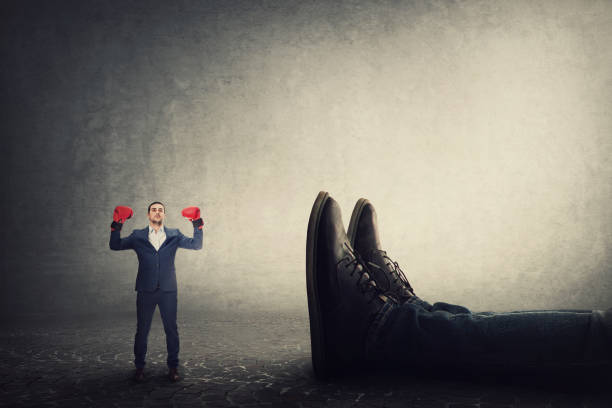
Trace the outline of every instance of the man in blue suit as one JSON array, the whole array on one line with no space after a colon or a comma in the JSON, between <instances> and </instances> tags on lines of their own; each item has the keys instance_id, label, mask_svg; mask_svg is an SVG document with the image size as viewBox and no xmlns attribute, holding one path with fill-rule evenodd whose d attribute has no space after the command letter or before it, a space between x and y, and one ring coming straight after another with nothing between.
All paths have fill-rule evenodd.
<instances>
[{"instance_id":1,"label":"man in blue suit","mask_svg":"<svg viewBox=\"0 0 612 408\"><path fill-rule=\"evenodd\" d=\"M136 229L126 238L120 238L120 231L124 220L130 218L133 212L129 207L119 207L115 209L114 220L112 224L109 245L112 250L134 249L138 257L139 265L135 288L137 292L137 331L135 336L134 349L136 370L133 380L140 381L144 380L144 370L147 347L147 339L156 305L159 307L166 336L168 357L169 379L174 382L179 380L178 365L179 341L177 323L177 289L176 274L174 262L177 249L182 248L198 250L202 248L203 233L202 228L203 222L196 206L183 210L183 214L192 221L194 228L193 238L186 237L177 229L165 228L163 224L165 216L165 206L160 202L152 202L148 208L149 226L143 229Z\"/></svg>"}]
</instances>

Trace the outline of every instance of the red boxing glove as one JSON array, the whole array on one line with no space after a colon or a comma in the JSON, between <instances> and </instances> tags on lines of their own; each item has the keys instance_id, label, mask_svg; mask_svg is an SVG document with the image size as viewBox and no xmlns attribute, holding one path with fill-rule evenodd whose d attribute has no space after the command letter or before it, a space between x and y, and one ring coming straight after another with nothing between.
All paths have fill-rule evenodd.
<instances>
[{"instance_id":1,"label":"red boxing glove","mask_svg":"<svg viewBox=\"0 0 612 408\"><path fill-rule=\"evenodd\" d=\"M133 215L133 211L130 207L124 206L118 206L114 209L113 218L113 222L111 225L111 232L116 230L120 231L125 220L130 219Z\"/></svg>"},{"instance_id":2,"label":"red boxing glove","mask_svg":"<svg viewBox=\"0 0 612 408\"><path fill-rule=\"evenodd\" d=\"M203 221L200 216L200 209L197 207L187 207L182 210L182 215L191 221L192 221L194 228L197 228L201 230L203 225Z\"/></svg>"},{"instance_id":3,"label":"red boxing glove","mask_svg":"<svg viewBox=\"0 0 612 408\"><path fill-rule=\"evenodd\" d=\"M188 207L183 209L181 213L185 217L189 219L189 221L200 218L200 209L197 207Z\"/></svg>"},{"instance_id":4,"label":"red boxing glove","mask_svg":"<svg viewBox=\"0 0 612 408\"><path fill-rule=\"evenodd\" d=\"M114 222L124 223L125 221L133 216L133 212L132 208L125 206L118 206L114 209L113 218Z\"/></svg>"}]
</instances>

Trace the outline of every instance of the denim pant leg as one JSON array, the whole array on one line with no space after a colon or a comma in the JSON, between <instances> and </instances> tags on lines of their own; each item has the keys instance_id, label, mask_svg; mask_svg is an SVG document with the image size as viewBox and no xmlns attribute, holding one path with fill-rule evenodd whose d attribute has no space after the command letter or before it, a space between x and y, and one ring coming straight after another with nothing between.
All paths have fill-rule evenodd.
<instances>
[{"instance_id":1,"label":"denim pant leg","mask_svg":"<svg viewBox=\"0 0 612 408\"><path fill-rule=\"evenodd\" d=\"M492 365L553 367L561 365L595 365L609 364L612 360L612 309L605 311L535 311L500 313L472 313L460 306L438 303L429 311L417 305L407 303L400 306L385 306L380 324L376 331L375 340L368 357L373 361L408 367L415 363L453 365L462 363ZM462 308L468 312L462 313Z\"/></svg>"},{"instance_id":2,"label":"denim pant leg","mask_svg":"<svg viewBox=\"0 0 612 408\"><path fill-rule=\"evenodd\" d=\"M451 304L444 302L437 302L428 310L431 312L439 311L443 311L447 312L451 314L471 314L472 312L467 308L463 306Z\"/></svg>"},{"instance_id":3,"label":"denim pant leg","mask_svg":"<svg viewBox=\"0 0 612 408\"><path fill-rule=\"evenodd\" d=\"M137 329L134 342L134 352L135 358L134 360L135 366L141 368L145 366L145 360L147 349L147 341L153 316L158 300L158 294L159 290L152 292L139 291L137 295Z\"/></svg>"},{"instance_id":4,"label":"denim pant leg","mask_svg":"<svg viewBox=\"0 0 612 408\"><path fill-rule=\"evenodd\" d=\"M432 305L426 301L416 296L407 301L409 304L413 304L431 312L436 311L444 311L448 312L452 314L467 313L471 313L470 310L462 306L451 304L444 302L437 302Z\"/></svg>"},{"instance_id":5,"label":"denim pant leg","mask_svg":"<svg viewBox=\"0 0 612 408\"><path fill-rule=\"evenodd\" d=\"M410 299L407 302L421 307L430 312L433 306L431 304L417 296L415 296Z\"/></svg>"},{"instance_id":6,"label":"denim pant leg","mask_svg":"<svg viewBox=\"0 0 612 408\"><path fill-rule=\"evenodd\" d=\"M178 357L179 351L179 339L177 323L177 291L171 292L162 292L160 297L159 308L166 336L167 352L168 353L167 362L168 367L174 368L178 367L179 361Z\"/></svg>"}]
</instances>

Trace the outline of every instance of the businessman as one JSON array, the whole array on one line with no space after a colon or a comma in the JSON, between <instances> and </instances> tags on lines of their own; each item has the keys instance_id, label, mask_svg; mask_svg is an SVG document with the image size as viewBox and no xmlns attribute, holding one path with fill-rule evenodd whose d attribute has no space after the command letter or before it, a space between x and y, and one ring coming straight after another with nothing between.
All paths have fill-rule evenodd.
<instances>
[{"instance_id":1,"label":"businessman","mask_svg":"<svg viewBox=\"0 0 612 408\"><path fill-rule=\"evenodd\" d=\"M194 229L193 238L186 237L178 229L164 228L165 206L157 201L150 204L147 210L149 225L143 229L135 229L127 238L121 238L120 233L123 223L133 215L132 209L124 206L117 206L114 212L109 245L112 250L134 249L138 257L139 265L135 288L137 292L137 330L134 343L135 364L136 368L133 379L138 382L144 381L144 369L148 335L156 305L159 308L166 336L168 374L170 381L175 382L181 379L178 370L179 339L177 324L177 285L174 261L177 248L202 249L203 223L198 207L186 207L181 214L192 222Z\"/></svg>"}]
</instances>

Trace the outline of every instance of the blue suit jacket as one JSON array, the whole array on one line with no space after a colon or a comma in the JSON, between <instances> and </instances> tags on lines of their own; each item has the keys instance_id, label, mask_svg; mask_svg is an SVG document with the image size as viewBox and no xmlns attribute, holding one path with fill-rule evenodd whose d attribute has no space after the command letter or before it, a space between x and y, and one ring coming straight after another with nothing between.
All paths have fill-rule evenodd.
<instances>
[{"instance_id":1,"label":"blue suit jacket","mask_svg":"<svg viewBox=\"0 0 612 408\"><path fill-rule=\"evenodd\" d=\"M162 291L177 291L176 273L174 262L177 249L182 248L198 250L202 248L203 233L202 229L194 228L193 238L186 237L177 229L165 228L166 239L157 252L148 239L149 227L147 228L135 230L126 238L121 238L119 230L111 231L109 246L113 250L120 250L133 249L138 257L139 265L135 288L136 291L153 291L159 286Z\"/></svg>"}]
</instances>

